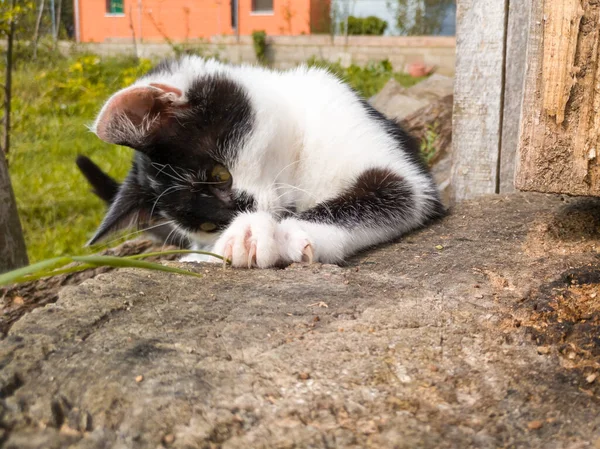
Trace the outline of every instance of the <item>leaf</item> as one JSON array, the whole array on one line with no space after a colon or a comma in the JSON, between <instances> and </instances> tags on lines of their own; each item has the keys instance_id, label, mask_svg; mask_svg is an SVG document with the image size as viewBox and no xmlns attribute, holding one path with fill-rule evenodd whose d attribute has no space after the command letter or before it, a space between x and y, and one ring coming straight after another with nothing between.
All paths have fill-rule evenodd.
<instances>
[{"instance_id":1,"label":"leaf","mask_svg":"<svg viewBox=\"0 0 600 449\"><path fill-rule=\"evenodd\" d=\"M223 257L217 254L209 252L197 250L169 250L167 251L156 252L144 253L130 256L126 256L123 258L130 259L142 259L150 257L177 254L200 254L207 255L223 260Z\"/></svg>"},{"instance_id":2,"label":"leaf","mask_svg":"<svg viewBox=\"0 0 600 449\"><path fill-rule=\"evenodd\" d=\"M86 256L67 256L50 259L19 269L0 275L0 286L18 283L34 281L43 278L73 273L92 268L104 266L116 268L139 268L173 273L198 277L202 277L201 275L188 270L164 266L160 264L138 260L146 258L176 254L185 254L194 253L208 255L222 260L223 258L216 254L208 252L195 250L169 250L171 251L153 252L123 257L94 255ZM74 266L58 270L56 269L73 262L80 263Z\"/></svg>"},{"instance_id":3,"label":"leaf","mask_svg":"<svg viewBox=\"0 0 600 449\"><path fill-rule=\"evenodd\" d=\"M202 277L202 275L194 272L173 267L164 266L156 263L149 262L112 256L101 256L94 255L90 256L76 256L72 258L75 262L80 262L96 266L108 266L116 268L140 268L186 275L198 277Z\"/></svg>"},{"instance_id":4,"label":"leaf","mask_svg":"<svg viewBox=\"0 0 600 449\"><path fill-rule=\"evenodd\" d=\"M20 279L30 274L35 274L41 272L47 272L68 264L73 261L70 257L64 256L43 261L15 270L0 275L0 285L8 285L16 282L20 282Z\"/></svg>"}]
</instances>

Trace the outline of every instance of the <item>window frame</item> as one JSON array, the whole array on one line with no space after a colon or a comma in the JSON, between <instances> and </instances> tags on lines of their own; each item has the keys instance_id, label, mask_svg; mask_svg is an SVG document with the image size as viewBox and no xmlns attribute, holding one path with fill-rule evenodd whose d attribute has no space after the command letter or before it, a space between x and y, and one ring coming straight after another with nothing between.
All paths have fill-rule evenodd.
<instances>
[{"instance_id":1,"label":"window frame","mask_svg":"<svg viewBox=\"0 0 600 449\"><path fill-rule=\"evenodd\" d=\"M106 0L105 11L105 17L125 17L125 9L124 0ZM120 3L120 7L121 11L117 12L119 8L114 5Z\"/></svg>"},{"instance_id":2,"label":"window frame","mask_svg":"<svg viewBox=\"0 0 600 449\"><path fill-rule=\"evenodd\" d=\"M252 0L251 3L251 9L250 14L253 15L274 15L274 4L275 0L271 0L271 9L262 9L258 10L255 5L257 0Z\"/></svg>"}]
</instances>

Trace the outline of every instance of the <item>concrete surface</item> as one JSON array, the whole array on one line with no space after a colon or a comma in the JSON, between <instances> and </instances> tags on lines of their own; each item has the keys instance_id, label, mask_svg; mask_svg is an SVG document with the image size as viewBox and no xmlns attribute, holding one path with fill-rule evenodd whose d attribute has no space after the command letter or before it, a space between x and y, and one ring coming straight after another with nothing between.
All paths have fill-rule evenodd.
<instances>
[{"instance_id":1,"label":"concrete surface","mask_svg":"<svg viewBox=\"0 0 600 449\"><path fill-rule=\"evenodd\" d=\"M599 257L600 202L530 194L484 198L458 206L449 217L397 242L360 255L344 267L322 265L290 267L284 270L231 270L212 265L197 265L203 279L127 270L103 274L80 285L63 289L57 302L32 311L16 321L0 345L0 440L6 448L388 448L600 448L600 361Z\"/></svg>"}]
</instances>

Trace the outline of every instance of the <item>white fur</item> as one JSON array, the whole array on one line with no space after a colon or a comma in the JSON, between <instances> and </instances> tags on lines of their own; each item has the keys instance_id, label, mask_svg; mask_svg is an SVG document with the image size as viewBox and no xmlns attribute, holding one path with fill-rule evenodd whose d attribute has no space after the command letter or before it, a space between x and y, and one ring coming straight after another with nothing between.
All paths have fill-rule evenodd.
<instances>
[{"instance_id":1,"label":"white fur","mask_svg":"<svg viewBox=\"0 0 600 449\"><path fill-rule=\"evenodd\" d=\"M353 92L336 78L323 69L302 67L290 71L278 72L251 66L229 66L213 60L186 57L179 63L180 67L172 73L159 73L138 80L133 87L157 83L171 85L185 92L198 76L223 73L245 87L256 115L253 131L241 149L236 149L237 161L230 168L234 181L233 188L246 191L257 200L258 212L251 214L241 214L222 235L214 247L214 252L223 254L227 245L233 246L233 265L248 266L248 244L253 241L257 246L256 266L267 267L279 262L296 262L302 260L304 247L308 244L313 248L315 261L339 262L361 249L389 240L421 225L427 216L426 201L436 196L435 186L398 148L398 144L377 121L371 119ZM300 212L337 196L365 171L372 168L388 169L399 175L410 185L415 201L412 215L392 228L348 230L337 226L305 222L292 218L277 222L276 215L290 205ZM185 102L185 96L179 100Z\"/></svg>"}]
</instances>

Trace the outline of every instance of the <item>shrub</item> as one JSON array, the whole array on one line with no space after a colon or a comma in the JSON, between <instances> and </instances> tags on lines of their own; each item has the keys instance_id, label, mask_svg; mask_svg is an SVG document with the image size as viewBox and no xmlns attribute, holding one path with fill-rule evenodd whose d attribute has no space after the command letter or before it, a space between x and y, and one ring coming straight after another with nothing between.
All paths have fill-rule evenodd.
<instances>
[{"instance_id":1,"label":"shrub","mask_svg":"<svg viewBox=\"0 0 600 449\"><path fill-rule=\"evenodd\" d=\"M339 62L335 63L325 61L312 58L306 63L310 66L315 66L325 68L346 82L358 93L366 98L370 97L380 91L388 80L393 77L403 86L408 87L418 82L422 78L414 78L407 74L394 72L393 67L389 60L385 60L378 62L372 62L365 66L360 66L353 64L348 67L343 67Z\"/></svg>"},{"instance_id":2,"label":"shrub","mask_svg":"<svg viewBox=\"0 0 600 449\"><path fill-rule=\"evenodd\" d=\"M258 31L253 31L252 35L254 48L257 60L261 64L266 65L268 61L267 60L266 52L267 48L267 43L266 39L267 35L265 31L260 30Z\"/></svg>"},{"instance_id":3,"label":"shrub","mask_svg":"<svg viewBox=\"0 0 600 449\"><path fill-rule=\"evenodd\" d=\"M348 19L348 35L383 35L388 26L387 22L375 16L371 16L364 18L349 16ZM341 29L342 33L345 33L345 22L341 22Z\"/></svg>"}]
</instances>

